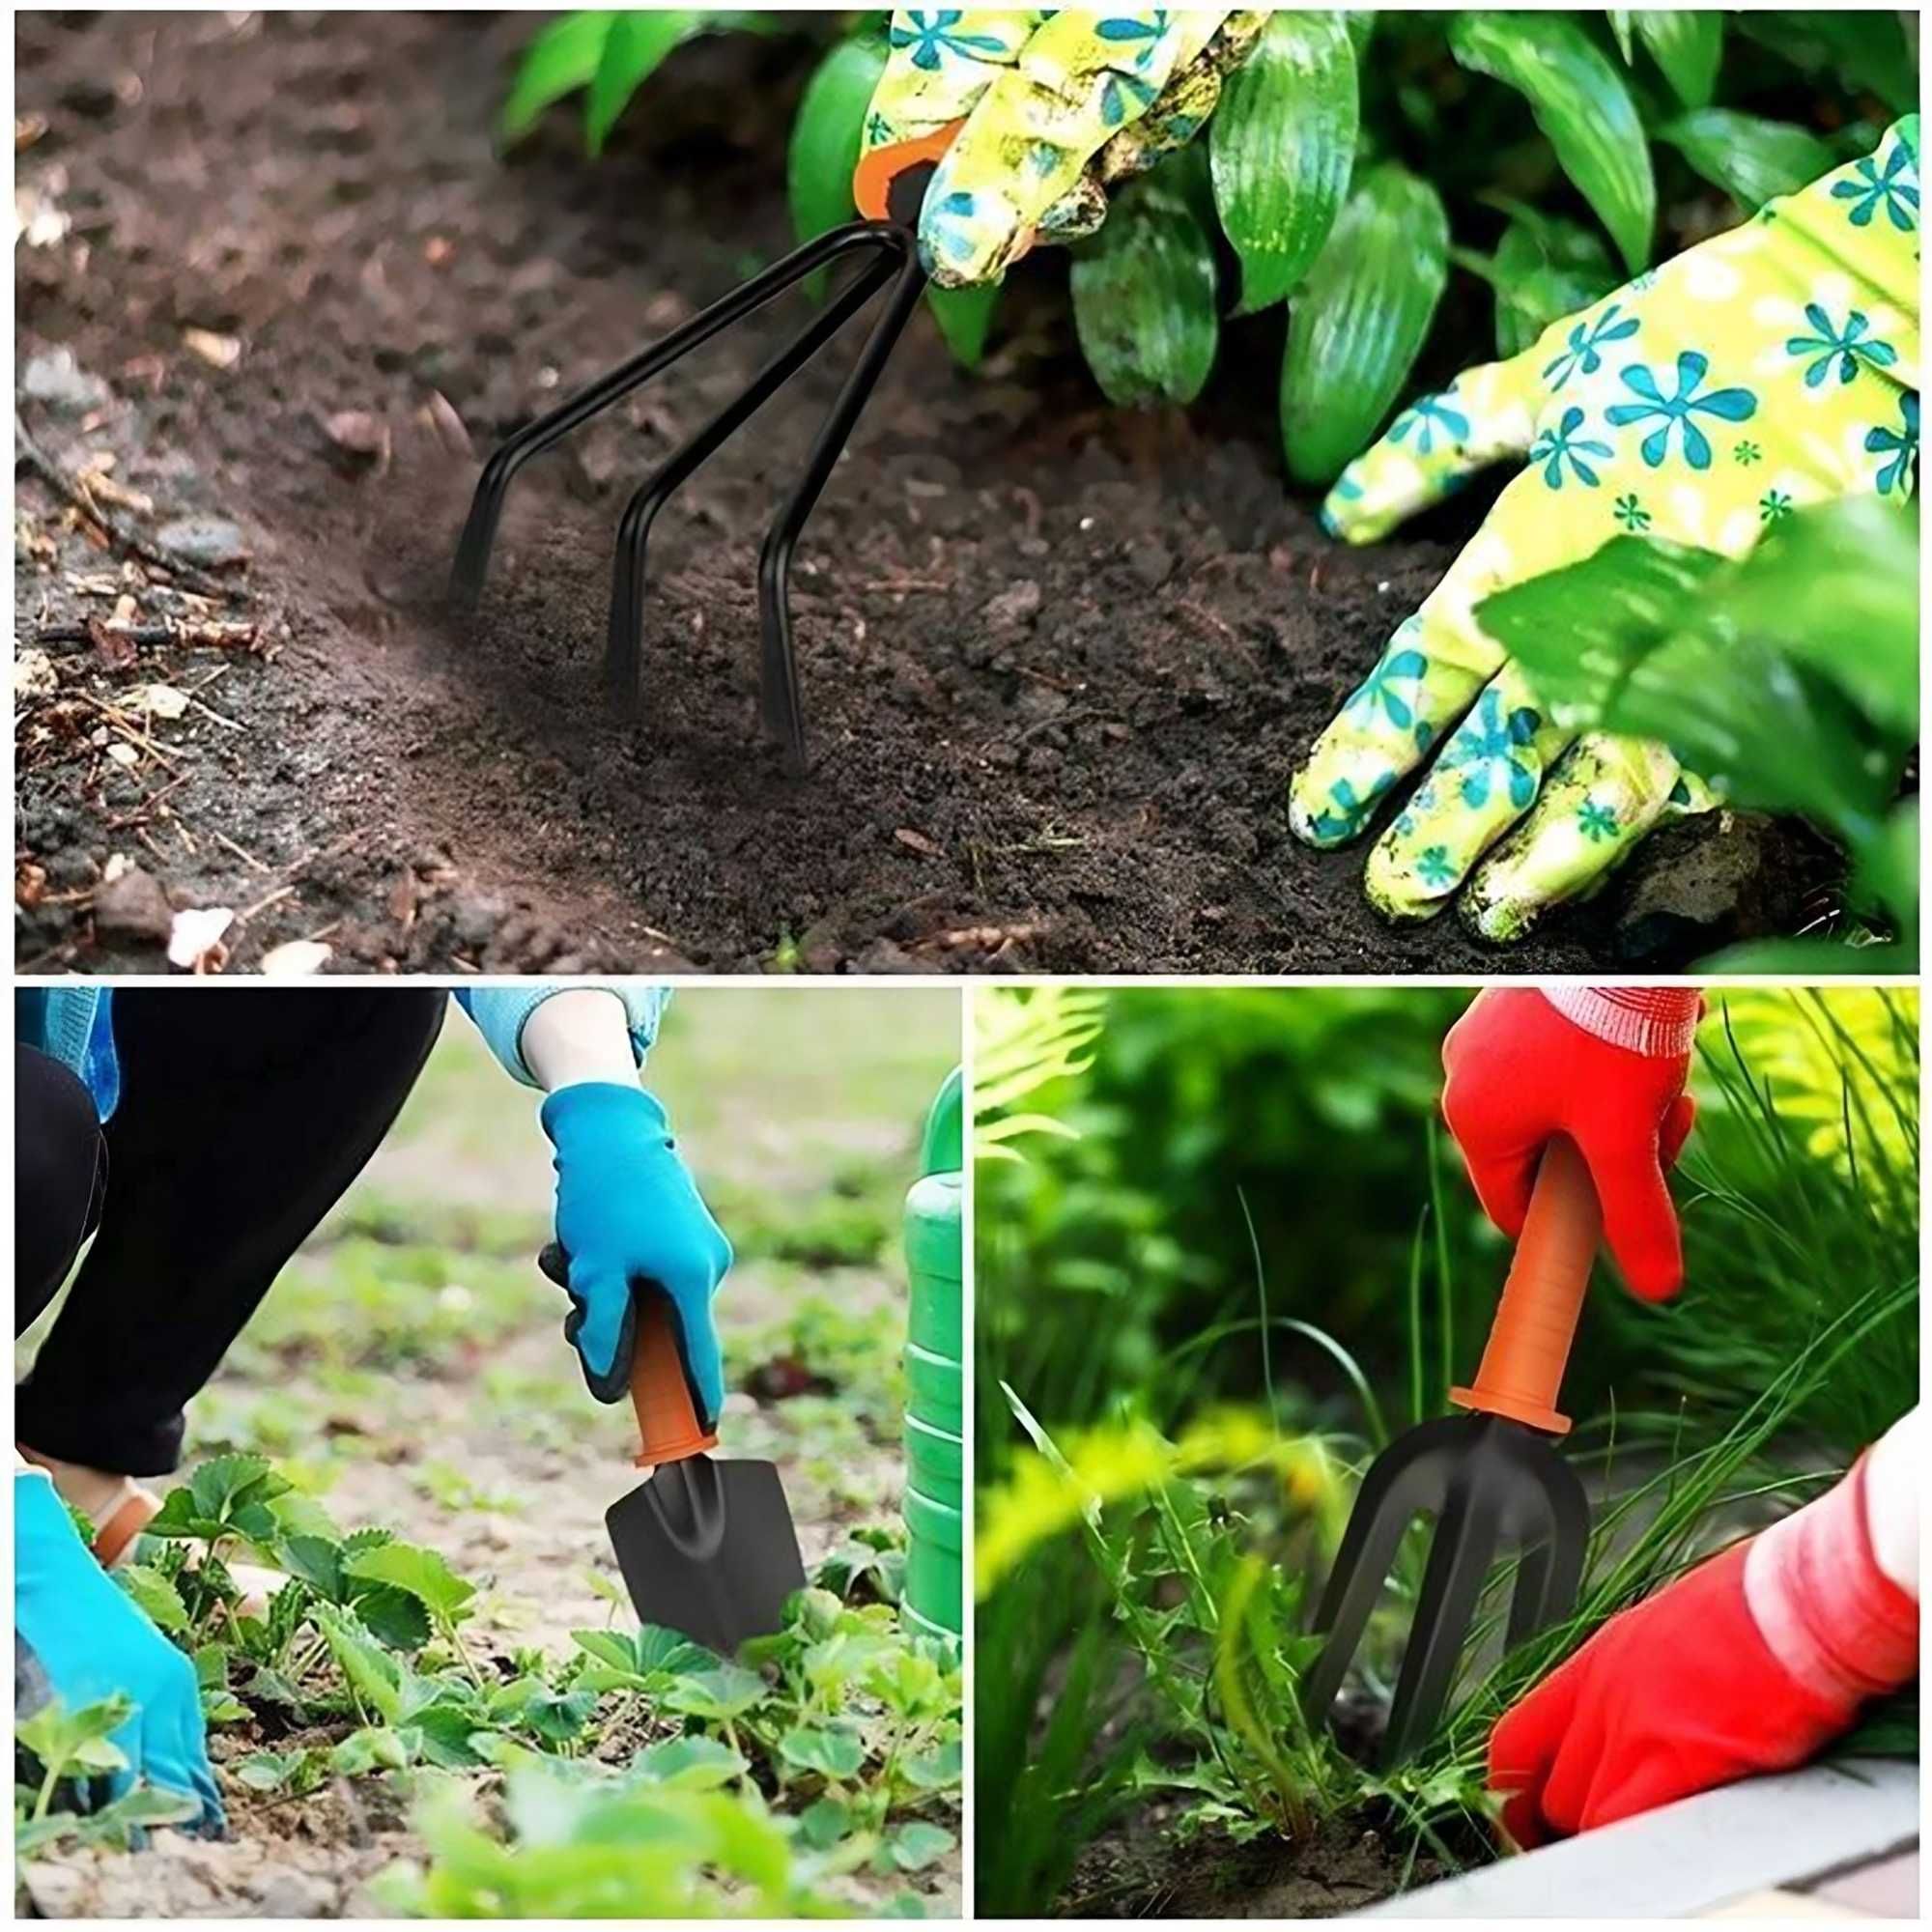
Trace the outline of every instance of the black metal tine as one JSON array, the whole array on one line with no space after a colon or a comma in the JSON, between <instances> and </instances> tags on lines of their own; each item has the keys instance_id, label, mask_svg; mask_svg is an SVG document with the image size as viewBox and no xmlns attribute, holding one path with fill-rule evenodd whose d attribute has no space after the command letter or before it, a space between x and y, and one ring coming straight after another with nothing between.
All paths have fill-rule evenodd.
<instances>
[{"instance_id":1,"label":"black metal tine","mask_svg":"<svg viewBox=\"0 0 1932 1932\"><path fill-rule=\"evenodd\" d=\"M1316 1634L1327 1634L1328 1640L1306 1680L1303 1691L1303 1715L1312 1727L1325 1719L1382 1591L1402 1538L1418 1513L1439 1507L1442 1499L1435 1440L1419 1429L1392 1444L1366 1470L1312 1626Z\"/></svg>"},{"instance_id":2,"label":"black metal tine","mask_svg":"<svg viewBox=\"0 0 1932 1932\"><path fill-rule=\"evenodd\" d=\"M794 773L806 768L805 735L789 605L789 580L792 549L926 283L912 237L903 230L891 229L905 256L887 306L878 319L812 447L804 477L782 506L765 540L758 562L762 642L761 706L765 727L784 745Z\"/></svg>"},{"instance_id":3,"label":"black metal tine","mask_svg":"<svg viewBox=\"0 0 1932 1932\"><path fill-rule=\"evenodd\" d=\"M451 597L461 608L472 608L481 595L506 491L521 466L734 322L757 309L798 281L854 248L874 248L888 242L896 252L906 249L906 237L889 222L849 223L803 245L505 440L485 463L458 547L451 576Z\"/></svg>"},{"instance_id":4,"label":"black metal tine","mask_svg":"<svg viewBox=\"0 0 1932 1932\"><path fill-rule=\"evenodd\" d=\"M1408 1756L1416 1745L1433 1735L1443 1714L1461 1661L1463 1650L1495 1551L1499 1525L1497 1502L1482 1483L1459 1479L1452 1487L1435 1531L1423 1583L1380 1755L1382 1766L1391 1768Z\"/></svg>"},{"instance_id":5,"label":"black metal tine","mask_svg":"<svg viewBox=\"0 0 1932 1932\"><path fill-rule=\"evenodd\" d=\"M1539 1521L1521 1543L1505 1639L1505 1647L1511 1651L1549 1622L1551 1606L1550 1587L1555 1572L1550 1523L1547 1520Z\"/></svg>"},{"instance_id":6,"label":"black metal tine","mask_svg":"<svg viewBox=\"0 0 1932 1932\"><path fill-rule=\"evenodd\" d=\"M900 251L884 247L879 261L862 270L749 384L731 403L693 435L632 495L620 520L616 541L606 659L606 679L611 692L628 709L636 709L639 692L646 549L654 519L676 489L814 355L893 277Z\"/></svg>"}]
</instances>

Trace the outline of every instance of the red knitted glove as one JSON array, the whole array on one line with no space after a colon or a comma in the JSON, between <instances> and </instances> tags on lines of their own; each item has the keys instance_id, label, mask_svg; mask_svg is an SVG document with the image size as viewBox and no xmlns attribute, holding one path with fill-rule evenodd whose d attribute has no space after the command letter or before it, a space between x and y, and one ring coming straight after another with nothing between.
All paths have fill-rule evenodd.
<instances>
[{"instance_id":1,"label":"red knitted glove","mask_svg":"<svg viewBox=\"0 0 1932 1932\"><path fill-rule=\"evenodd\" d=\"M1850 1725L1862 1699L1909 1681L1918 1667L1917 1601L1878 1568L1864 1516L1864 1461L1831 1492L1747 1544L1738 1545L1614 1618L1497 1723L1489 1748L1491 1787L1508 1796L1502 1823L1523 1847L1597 1827L1750 1775L1795 1767Z\"/></svg>"},{"instance_id":2,"label":"red knitted glove","mask_svg":"<svg viewBox=\"0 0 1932 1932\"><path fill-rule=\"evenodd\" d=\"M1695 988L1492 988L1481 993L1445 1037L1443 1113L1485 1211L1508 1237L1520 1236L1543 1148L1557 1133L1573 1139L1585 1159L1602 1205L1605 1238L1628 1288L1644 1300L1662 1300L1677 1293L1684 1274L1678 1222L1664 1179L1691 1127L1695 1102L1684 1090L1700 1001Z\"/></svg>"}]
</instances>

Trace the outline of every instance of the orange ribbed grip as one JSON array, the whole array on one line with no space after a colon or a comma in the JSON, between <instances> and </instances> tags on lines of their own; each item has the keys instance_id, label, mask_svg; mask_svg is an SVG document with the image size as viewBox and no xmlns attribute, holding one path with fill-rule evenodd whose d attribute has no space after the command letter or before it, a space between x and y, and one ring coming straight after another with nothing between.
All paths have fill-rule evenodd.
<instances>
[{"instance_id":1,"label":"orange ribbed grip","mask_svg":"<svg viewBox=\"0 0 1932 1932\"><path fill-rule=\"evenodd\" d=\"M1561 1137L1551 1141L1544 1153L1524 1224L1472 1388L1452 1388L1449 1400L1463 1407L1508 1418L1552 1435L1566 1435L1572 1424L1555 1406L1602 1232L1601 1208L1585 1161L1573 1142Z\"/></svg>"},{"instance_id":2,"label":"orange ribbed grip","mask_svg":"<svg viewBox=\"0 0 1932 1932\"><path fill-rule=\"evenodd\" d=\"M872 220L891 219L889 204L893 183L909 168L927 162L936 163L941 160L965 124L962 118L916 139L873 149L862 156L855 170L853 188L855 205L861 216Z\"/></svg>"},{"instance_id":3,"label":"orange ribbed grip","mask_svg":"<svg viewBox=\"0 0 1932 1932\"><path fill-rule=\"evenodd\" d=\"M640 1294L631 1369L631 1391L641 1442L636 1461L639 1466L653 1466L684 1460L717 1446L717 1435L703 1431L695 1409L672 1327L668 1304L657 1293Z\"/></svg>"}]
</instances>

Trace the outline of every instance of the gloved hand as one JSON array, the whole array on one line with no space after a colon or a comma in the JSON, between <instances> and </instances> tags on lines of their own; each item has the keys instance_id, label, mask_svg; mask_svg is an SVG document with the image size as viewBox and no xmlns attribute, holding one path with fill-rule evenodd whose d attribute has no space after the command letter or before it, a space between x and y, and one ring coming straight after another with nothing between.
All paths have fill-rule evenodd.
<instances>
[{"instance_id":1,"label":"gloved hand","mask_svg":"<svg viewBox=\"0 0 1932 1932\"><path fill-rule=\"evenodd\" d=\"M1493 592L1586 557L1616 534L1637 533L1740 555L1791 508L1851 494L1910 495L1917 462L1918 351L1917 116L1893 127L1873 156L1837 170L1549 329L1517 358L1465 372L1445 392L1417 401L1334 485L1322 511L1329 527L1351 543L1368 544L1489 464L1527 457L1475 536L1321 735L1291 782L1291 829L1307 843L1333 847L1358 837L1386 794L1418 764L1434 764L1368 858L1367 895L1390 919L1433 917L1476 868L1461 909L1466 924L1492 941L1520 937L1546 909L1593 886L1664 814L1705 809L1712 795L1659 744L1567 730L1550 717L1525 675L1484 632L1472 608Z\"/></svg>"},{"instance_id":2,"label":"gloved hand","mask_svg":"<svg viewBox=\"0 0 1932 1932\"><path fill-rule=\"evenodd\" d=\"M601 1402L615 1402L628 1392L635 1321L634 1294L659 1292L669 1297L688 1383L702 1423L714 1427L723 1400L722 1361L711 1303L733 1259L730 1244L709 1212L676 1150L662 1104L635 1086L583 1081L551 1093L541 1111L541 1122L555 1150L556 1187L555 1236L567 1266L567 1289L574 1305L565 1324L566 1337L578 1350L588 1388Z\"/></svg>"},{"instance_id":3,"label":"gloved hand","mask_svg":"<svg viewBox=\"0 0 1932 1932\"><path fill-rule=\"evenodd\" d=\"M1105 185L1140 172L1193 137L1218 101L1223 76L1251 52L1265 24L1267 11L1213 10L895 9L888 63L867 115L853 190L858 210L870 219L887 217L892 182L923 161L939 163L923 196L918 233L922 261L942 288L997 281L1037 238L1063 242L1095 232L1106 216Z\"/></svg>"},{"instance_id":4,"label":"gloved hand","mask_svg":"<svg viewBox=\"0 0 1932 1932\"><path fill-rule=\"evenodd\" d=\"M1864 1698L1898 1687L1918 1673L1917 1600L1879 1565L1867 1514L1867 1479L1881 1445L1831 1492L1747 1544L1736 1546L1615 1617L1501 1719L1490 1742L1490 1782L1507 1796L1503 1826L1520 1846L1588 1830L1743 1776L1798 1766L1849 1727Z\"/></svg>"},{"instance_id":5,"label":"gloved hand","mask_svg":"<svg viewBox=\"0 0 1932 1932\"><path fill-rule=\"evenodd\" d=\"M139 1776L157 1788L197 1801L201 1808L188 1827L218 1834L224 1824L223 1807L207 1753L198 1685L192 1662L166 1639L87 1551L49 1477L37 1469L14 1475L14 1589L16 1636L35 1656L53 1692L71 1713L121 1692L133 1702L135 1711L112 1736L129 1763L109 1780L110 1796L120 1797Z\"/></svg>"},{"instance_id":6,"label":"gloved hand","mask_svg":"<svg viewBox=\"0 0 1932 1932\"><path fill-rule=\"evenodd\" d=\"M1445 1036L1443 1113L1484 1209L1506 1236L1520 1237L1545 1144L1559 1132L1576 1143L1589 1169L1601 1204L1605 1239L1628 1288L1645 1301L1667 1299L1683 1284L1682 1236L1663 1174L1676 1160L1694 1120L1695 1100L1684 1091L1701 998L1694 988L1601 988L1557 984L1548 987L1489 988L1481 993Z\"/></svg>"}]
</instances>

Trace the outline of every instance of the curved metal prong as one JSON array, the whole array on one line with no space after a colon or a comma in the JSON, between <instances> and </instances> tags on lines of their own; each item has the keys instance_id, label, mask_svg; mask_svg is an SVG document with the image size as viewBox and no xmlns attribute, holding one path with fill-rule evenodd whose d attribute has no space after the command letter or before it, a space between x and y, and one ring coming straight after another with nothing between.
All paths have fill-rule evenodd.
<instances>
[{"instance_id":1,"label":"curved metal prong","mask_svg":"<svg viewBox=\"0 0 1932 1932\"><path fill-rule=\"evenodd\" d=\"M451 597L462 608L472 608L481 595L507 488L523 465L738 319L752 313L799 281L854 249L889 246L901 255L908 245L902 232L886 222L854 222L814 239L740 286L664 337L506 440L485 463L458 546L451 575Z\"/></svg>"},{"instance_id":2,"label":"curved metal prong","mask_svg":"<svg viewBox=\"0 0 1932 1932\"><path fill-rule=\"evenodd\" d=\"M761 709L766 729L785 746L791 770L801 773L806 767L805 736L788 593L792 552L800 533L924 287L926 278L910 236L895 229L904 259L890 296L813 444L803 478L781 508L761 551L758 575L762 640Z\"/></svg>"}]
</instances>

